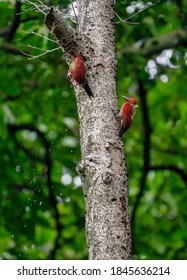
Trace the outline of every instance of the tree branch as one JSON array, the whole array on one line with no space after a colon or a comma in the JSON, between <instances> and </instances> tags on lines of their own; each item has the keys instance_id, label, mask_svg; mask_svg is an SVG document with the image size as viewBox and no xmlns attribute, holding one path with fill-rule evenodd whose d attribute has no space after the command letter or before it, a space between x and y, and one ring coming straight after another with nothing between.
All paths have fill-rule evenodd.
<instances>
[{"instance_id":1,"label":"tree branch","mask_svg":"<svg viewBox=\"0 0 187 280\"><path fill-rule=\"evenodd\" d=\"M15 7L14 15L12 21L11 25L6 27L2 30L0 32L0 37L5 37L9 43L10 42L13 40L13 39L18 28L21 23L29 22L27 21L38 19L38 16L34 16L25 18L26 19L21 19L21 0L16 0Z\"/></svg>"},{"instance_id":2,"label":"tree branch","mask_svg":"<svg viewBox=\"0 0 187 280\"><path fill-rule=\"evenodd\" d=\"M12 23L7 31L6 36L7 41L12 41L12 39L13 39L18 28L20 23L20 19L21 5L21 1L17 0L16 0L15 7L14 17Z\"/></svg>"},{"instance_id":3,"label":"tree branch","mask_svg":"<svg viewBox=\"0 0 187 280\"><path fill-rule=\"evenodd\" d=\"M21 56L25 55L23 53L22 54L20 50L15 47L16 46L11 45L11 43L4 43L0 45L0 49L2 49L2 50L7 52L8 53L14 54L17 55L23 55Z\"/></svg>"},{"instance_id":4,"label":"tree branch","mask_svg":"<svg viewBox=\"0 0 187 280\"><path fill-rule=\"evenodd\" d=\"M62 225L60 222L60 215L58 211L57 204L57 202L55 196L53 185L51 177L52 165L51 159L51 155L50 153L51 149L50 145L43 132L40 131L32 125L28 124L16 125L10 124L9 123L8 128L11 133L16 133L17 131L24 130L35 131L43 143L45 148L45 152L44 163L46 166L45 170L46 173L47 185L49 192L49 199L55 213L55 217L57 234L54 246L50 254L50 258L53 259L55 258L56 248L57 250L60 246L60 236L62 229ZM28 154L28 150L26 148L27 152ZM16 142L18 143L17 139ZM23 148L22 146L18 145ZM14 140L16 139L15 137Z\"/></svg>"},{"instance_id":5,"label":"tree branch","mask_svg":"<svg viewBox=\"0 0 187 280\"><path fill-rule=\"evenodd\" d=\"M62 50L66 57L67 61L71 61L72 60L72 56L74 57L80 52L77 38L78 34L74 31L76 30L70 26L64 18L63 14L60 11L53 7L51 7L49 12L46 16L45 21L45 23L51 32L52 34L56 39L57 43L61 46Z\"/></svg>"},{"instance_id":6,"label":"tree branch","mask_svg":"<svg viewBox=\"0 0 187 280\"><path fill-rule=\"evenodd\" d=\"M187 173L184 173L186 172L182 169L176 166L172 165L159 165L157 166L151 166L150 165L149 170L156 170L154 171L161 170L168 170L173 171L179 175L181 177L185 184L187 184Z\"/></svg>"},{"instance_id":7,"label":"tree branch","mask_svg":"<svg viewBox=\"0 0 187 280\"><path fill-rule=\"evenodd\" d=\"M6 94L5 97L2 97L2 102L11 101L17 100L21 98L24 94L25 93L21 92L15 96L13 96Z\"/></svg>"},{"instance_id":8,"label":"tree branch","mask_svg":"<svg viewBox=\"0 0 187 280\"><path fill-rule=\"evenodd\" d=\"M40 18L37 16L30 16L32 17L28 17L20 20L20 24L23 23L33 20L36 20Z\"/></svg>"},{"instance_id":9,"label":"tree branch","mask_svg":"<svg viewBox=\"0 0 187 280\"><path fill-rule=\"evenodd\" d=\"M178 47L176 46L182 45L186 47L187 45L187 31L183 29L179 29L167 33L162 36L153 37L146 40L139 46L137 43L133 45L129 46L126 47L126 48L119 52L119 55L126 54L135 54L140 55L145 57L149 57L157 54L164 50L164 49Z\"/></svg>"},{"instance_id":10,"label":"tree branch","mask_svg":"<svg viewBox=\"0 0 187 280\"><path fill-rule=\"evenodd\" d=\"M137 79L138 83L138 92L140 97L143 120L144 128L144 146L143 165L142 176L140 182L140 188L135 201L132 212L131 220L131 224L133 232L133 237L135 240L135 222L137 210L138 208L146 186L146 179L150 166L150 145L151 147L150 138L152 130L150 121L149 116L147 101L146 99L147 93L146 89L145 89L143 81L139 78ZM135 245L133 239L133 250L135 250Z\"/></svg>"}]
</instances>

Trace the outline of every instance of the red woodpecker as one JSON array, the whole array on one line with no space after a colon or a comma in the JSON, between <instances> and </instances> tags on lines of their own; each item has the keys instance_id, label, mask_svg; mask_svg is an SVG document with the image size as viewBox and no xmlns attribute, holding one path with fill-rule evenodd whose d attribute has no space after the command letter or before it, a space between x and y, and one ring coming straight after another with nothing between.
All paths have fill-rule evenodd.
<instances>
[{"instance_id":1,"label":"red woodpecker","mask_svg":"<svg viewBox=\"0 0 187 280\"><path fill-rule=\"evenodd\" d=\"M74 60L73 60L69 66L69 71L73 79L77 84L82 86L83 87L90 98L94 96L87 82L86 77L86 70L84 62L82 57L80 56L76 56Z\"/></svg>"},{"instance_id":2,"label":"red woodpecker","mask_svg":"<svg viewBox=\"0 0 187 280\"><path fill-rule=\"evenodd\" d=\"M128 97L122 96L126 99L127 103L126 101L122 106L120 110L119 116L121 117L121 128L119 133L119 137L123 137L121 136L129 129L132 124L135 115L136 109L137 106L138 108L138 102L136 98L134 97Z\"/></svg>"}]
</instances>

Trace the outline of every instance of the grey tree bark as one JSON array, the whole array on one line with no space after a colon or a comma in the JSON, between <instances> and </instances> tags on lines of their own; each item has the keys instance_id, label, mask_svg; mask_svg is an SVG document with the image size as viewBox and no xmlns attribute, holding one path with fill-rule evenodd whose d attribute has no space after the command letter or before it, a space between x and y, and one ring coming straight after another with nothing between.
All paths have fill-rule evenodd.
<instances>
[{"instance_id":1,"label":"grey tree bark","mask_svg":"<svg viewBox=\"0 0 187 280\"><path fill-rule=\"evenodd\" d=\"M68 64L71 62L75 55L83 55L87 69L87 79L95 98L89 99L82 88L74 84L80 124L80 134L82 159L77 168L82 180L86 211L86 238L89 255L89 259L109 259L113 260L120 259L131 259L131 230L128 209L128 187L127 174L125 163L123 145L122 141L118 137L120 122L117 116L119 111L118 107L116 89L116 72L115 35L114 12L113 0L77 0L78 16L77 14L78 22L76 30L69 26L60 12L53 8L48 12L45 22L60 45L64 53Z\"/></svg>"}]
</instances>

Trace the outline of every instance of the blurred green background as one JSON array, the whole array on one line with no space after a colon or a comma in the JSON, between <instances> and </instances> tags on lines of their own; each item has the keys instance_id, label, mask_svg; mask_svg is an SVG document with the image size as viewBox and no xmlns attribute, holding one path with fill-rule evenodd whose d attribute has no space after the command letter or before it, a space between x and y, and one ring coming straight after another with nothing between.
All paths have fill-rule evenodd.
<instances>
[{"instance_id":1,"label":"blurred green background","mask_svg":"<svg viewBox=\"0 0 187 280\"><path fill-rule=\"evenodd\" d=\"M68 69L60 49L30 60L21 51L31 56L38 56L44 52L59 47L56 43L45 38L53 39L44 23L44 15L36 12L27 4L11 1L0 1L1 20L0 26L0 191L0 259L87 259L87 253L84 229L84 203L80 179L75 169L80 158L79 128L76 104L72 86L67 79ZM117 87L120 107L124 101L121 95L135 95L140 103L132 128L123 137L129 179L130 211L132 221L134 258L139 259L187 259L187 119L187 51L187 1L177 0L162 1L140 13L138 12L155 2L131 1L119 1L115 2L116 22L120 21L119 17L127 21L116 24L116 49L118 58ZM57 5L62 12L72 14L70 1L46 1L46 5ZM33 31L40 35L34 35Z\"/></svg>"}]
</instances>

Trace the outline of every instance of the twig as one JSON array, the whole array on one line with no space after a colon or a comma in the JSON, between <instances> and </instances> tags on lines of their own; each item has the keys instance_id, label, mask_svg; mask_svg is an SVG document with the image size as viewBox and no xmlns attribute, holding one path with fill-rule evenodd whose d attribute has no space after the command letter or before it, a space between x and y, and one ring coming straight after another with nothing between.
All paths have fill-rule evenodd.
<instances>
[{"instance_id":1,"label":"twig","mask_svg":"<svg viewBox=\"0 0 187 280\"><path fill-rule=\"evenodd\" d=\"M35 10L35 7L31 7L27 9L26 9L23 11L16 14L17 15L22 15L20 14L28 13L28 11L32 11Z\"/></svg>"},{"instance_id":2,"label":"twig","mask_svg":"<svg viewBox=\"0 0 187 280\"><path fill-rule=\"evenodd\" d=\"M72 0L71 1L71 3L72 9L76 19L76 23L78 24L78 20L75 10Z\"/></svg>"},{"instance_id":3,"label":"twig","mask_svg":"<svg viewBox=\"0 0 187 280\"><path fill-rule=\"evenodd\" d=\"M35 35L42 38L57 44L57 42L56 41L44 36L40 34L35 32L32 30L29 32L22 30L23 33Z\"/></svg>"},{"instance_id":4,"label":"twig","mask_svg":"<svg viewBox=\"0 0 187 280\"><path fill-rule=\"evenodd\" d=\"M121 20L115 23L118 24L122 22L122 23L126 22L124 23L128 22L128 20L139 14L145 10L150 8L154 6L160 2L160 0L158 0L158 1L149 6L147 6L134 14L130 16L124 20L121 19ZM118 17L119 19L119 16Z\"/></svg>"},{"instance_id":5,"label":"twig","mask_svg":"<svg viewBox=\"0 0 187 280\"><path fill-rule=\"evenodd\" d=\"M22 0L23 3L28 4L33 6L35 10L44 14L44 15L48 14L43 10L45 10L49 11L50 7L49 7L42 3L43 2L39 0L35 1L35 3L29 0Z\"/></svg>"},{"instance_id":6,"label":"twig","mask_svg":"<svg viewBox=\"0 0 187 280\"><path fill-rule=\"evenodd\" d=\"M32 48L35 49L40 50L45 52L47 50L34 46L29 44L25 45L26 44L19 43L19 45L26 47Z\"/></svg>"},{"instance_id":7,"label":"twig","mask_svg":"<svg viewBox=\"0 0 187 280\"><path fill-rule=\"evenodd\" d=\"M123 20L116 12L114 12L116 16L120 19L120 22L125 22L129 24L138 24L140 23L132 22L128 22L127 20ZM118 21L116 24L119 23Z\"/></svg>"},{"instance_id":8,"label":"twig","mask_svg":"<svg viewBox=\"0 0 187 280\"><path fill-rule=\"evenodd\" d=\"M61 48L62 47L57 47L57 48L49 50L47 50L43 53L36 56L34 56L24 52L25 51L21 51L21 53L22 53L28 57L28 60L32 60L40 57L44 55L52 52L57 50ZM27 46L35 49L43 50L42 49L29 45Z\"/></svg>"}]
</instances>

